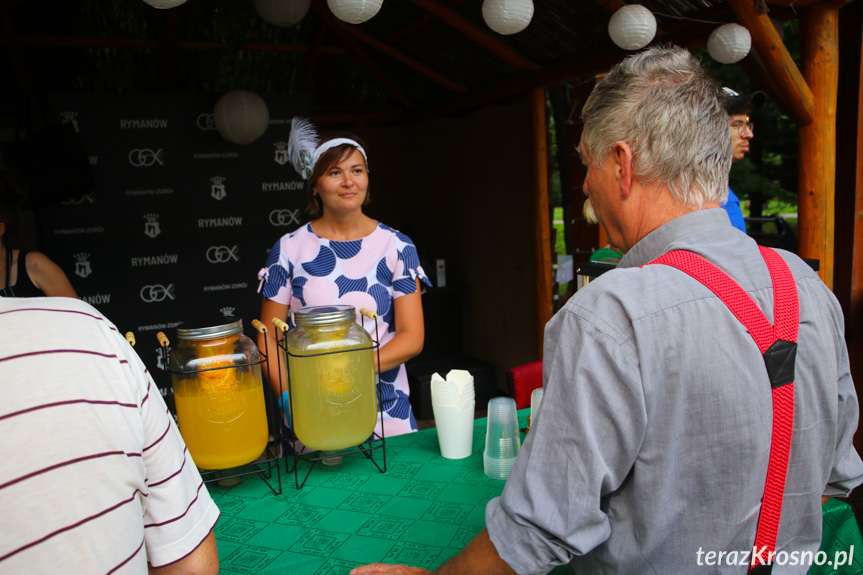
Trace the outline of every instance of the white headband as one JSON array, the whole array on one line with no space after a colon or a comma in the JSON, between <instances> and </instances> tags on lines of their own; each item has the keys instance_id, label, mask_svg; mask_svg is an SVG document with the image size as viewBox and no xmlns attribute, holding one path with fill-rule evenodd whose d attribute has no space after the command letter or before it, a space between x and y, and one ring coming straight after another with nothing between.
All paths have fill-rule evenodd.
<instances>
[{"instance_id":1,"label":"white headband","mask_svg":"<svg viewBox=\"0 0 863 575\"><path fill-rule=\"evenodd\" d=\"M312 161L312 166L316 165L322 154L334 147L345 144L353 146L359 150L365 159L366 164L366 168L368 171L368 159L365 151L359 143L351 139L345 138L334 138L336 139L329 140L316 148L313 154Z\"/></svg>"}]
</instances>

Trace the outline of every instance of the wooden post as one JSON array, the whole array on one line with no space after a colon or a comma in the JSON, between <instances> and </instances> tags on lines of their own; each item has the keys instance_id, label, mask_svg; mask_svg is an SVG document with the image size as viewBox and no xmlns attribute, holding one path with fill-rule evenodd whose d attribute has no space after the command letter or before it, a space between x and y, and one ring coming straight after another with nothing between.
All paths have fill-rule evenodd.
<instances>
[{"instance_id":1,"label":"wooden post","mask_svg":"<svg viewBox=\"0 0 863 575\"><path fill-rule=\"evenodd\" d=\"M843 308L850 366L858 397L863 397L863 154L863 69L863 2L854 2L841 8L839 21L840 61L837 113L837 124L844 128L837 131L835 254L834 291ZM858 427L854 442L858 452L863 452L863 428Z\"/></svg>"},{"instance_id":2,"label":"wooden post","mask_svg":"<svg viewBox=\"0 0 863 575\"><path fill-rule=\"evenodd\" d=\"M799 252L802 257L818 259L820 263L820 276L829 288L833 288L834 256L834 222L836 138L836 111L838 84L838 7L819 5L806 10L801 18L801 47L802 73L812 92L815 104L812 124L799 127L799 161L798 218Z\"/></svg>"},{"instance_id":3,"label":"wooden post","mask_svg":"<svg viewBox=\"0 0 863 575\"><path fill-rule=\"evenodd\" d=\"M583 207L586 197L583 192L583 185L586 174L586 169L576 155L570 164L572 188L568 190L573 220L571 244L575 263L587 261L594 250L600 248L599 237L599 225L588 224L583 215ZM580 144L583 126L581 118L581 111L586 100L597 82L593 76L570 87L570 99L572 108L569 121L570 137L573 147L577 148ZM573 149L571 153L575 155L577 150Z\"/></svg>"},{"instance_id":4,"label":"wooden post","mask_svg":"<svg viewBox=\"0 0 863 575\"><path fill-rule=\"evenodd\" d=\"M538 326L538 344L537 357L542 359L543 339L545 326L552 316L553 304L551 287L552 283L552 269L550 236L548 162L545 93L543 89L532 89L529 94L531 131L532 135L534 208L536 267L535 265L537 318Z\"/></svg>"}]
</instances>

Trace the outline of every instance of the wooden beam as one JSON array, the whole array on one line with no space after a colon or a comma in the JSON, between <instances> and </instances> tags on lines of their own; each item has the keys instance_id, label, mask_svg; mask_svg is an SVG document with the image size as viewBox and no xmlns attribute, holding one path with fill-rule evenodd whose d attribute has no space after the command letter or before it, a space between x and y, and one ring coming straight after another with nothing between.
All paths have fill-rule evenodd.
<instances>
[{"instance_id":1,"label":"wooden beam","mask_svg":"<svg viewBox=\"0 0 863 575\"><path fill-rule=\"evenodd\" d=\"M739 62L740 67L746 72L750 79L757 88L765 92L769 98L773 101L782 112L790 116L791 105L789 95L779 88L774 81L757 52L751 51L744 59Z\"/></svg>"},{"instance_id":2,"label":"wooden beam","mask_svg":"<svg viewBox=\"0 0 863 575\"><path fill-rule=\"evenodd\" d=\"M534 235L536 262L535 272L536 282L536 302L538 329L538 344L537 357L542 357L544 328L546 324L551 318L553 310L552 285L552 264L550 236L548 164L546 105L545 93L543 89L534 89L529 92L530 108L530 121L532 136L532 159L534 219L535 231Z\"/></svg>"},{"instance_id":3,"label":"wooden beam","mask_svg":"<svg viewBox=\"0 0 863 575\"><path fill-rule=\"evenodd\" d=\"M322 0L313 0L312 8L327 27L331 30L338 40L360 63L375 79L395 103L406 108L412 107L412 102L380 67L368 53L353 37L342 30L337 21L328 8L323 5Z\"/></svg>"},{"instance_id":4,"label":"wooden beam","mask_svg":"<svg viewBox=\"0 0 863 575\"><path fill-rule=\"evenodd\" d=\"M799 158L798 225L799 253L802 257L820 260L819 275L829 288L833 288L834 260L834 230L836 139L836 115L838 72L838 9L819 5L807 10L801 17L801 57L804 77L811 88L815 103L812 122L799 128Z\"/></svg>"},{"instance_id":5,"label":"wooden beam","mask_svg":"<svg viewBox=\"0 0 863 575\"><path fill-rule=\"evenodd\" d=\"M438 17L445 23L455 29L474 42L485 48L503 61L520 70L539 70L539 65L497 39L492 34L477 26L472 22L463 17L454 10L436 0L409 0L413 3Z\"/></svg>"},{"instance_id":6,"label":"wooden beam","mask_svg":"<svg viewBox=\"0 0 863 575\"><path fill-rule=\"evenodd\" d=\"M339 21L335 25L345 32L393 59L403 64L414 71L428 78L451 91L458 92L465 92L466 88L460 84L454 81L412 57L407 55L388 44L378 39L356 27Z\"/></svg>"},{"instance_id":7,"label":"wooden beam","mask_svg":"<svg viewBox=\"0 0 863 575\"><path fill-rule=\"evenodd\" d=\"M91 48L162 48L162 41L157 39L137 38L77 37L78 36L38 35L21 35L18 39L20 46L59 48L68 47ZM310 46L302 45L275 43L247 42L239 46L239 50L250 51L295 52L299 53L310 52ZM199 51L226 51L235 49L235 45L227 42L178 40L176 45L178 50ZM335 46L322 46L320 52L328 54L348 54L346 48ZM0 39L8 42L8 34L4 34Z\"/></svg>"},{"instance_id":8,"label":"wooden beam","mask_svg":"<svg viewBox=\"0 0 863 575\"><path fill-rule=\"evenodd\" d=\"M779 36L768 15L756 13L755 0L728 0L740 24L748 29L752 38L752 46L756 51L778 88L788 94L791 108L788 112L792 120L800 126L806 126L813 122L815 103L813 94Z\"/></svg>"},{"instance_id":9,"label":"wooden beam","mask_svg":"<svg viewBox=\"0 0 863 575\"><path fill-rule=\"evenodd\" d=\"M548 64L538 70L510 76L463 94L457 94L414 109L406 113L404 121L414 121L447 115L466 109L487 104L491 102L526 93L535 88L545 88L551 85L575 81L591 76L603 74L628 54L610 42L592 47L589 53L578 53ZM679 29L656 40L658 42L669 42L691 49L702 46L706 43L709 31L716 27L712 24L695 23L690 26Z\"/></svg>"},{"instance_id":10,"label":"wooden beam","mask_svg":"<svg viewBox=\"0 0 863 575\"><path fill-rule=\"evenodd\" d=\"M311 88L321 53L323 42L326 36L327 28L323 23L319 21L317 29L314 36L304 78L300 89L303 93L308 92Z\"/></svg>"},{"instance_id":11,"label":"wooden beam","mask_svg":"<svg viewBox=\"0 0 863 575\"><path fill-rule=\"evenodd\" d=\"M436 19L436 16L427 12L410 22L400 29L386 37L386 42L390 44L395 44L418 31ZM464 0L447 0L447 6L453 8L464 2Z\"/></svg>"}]
</instances>

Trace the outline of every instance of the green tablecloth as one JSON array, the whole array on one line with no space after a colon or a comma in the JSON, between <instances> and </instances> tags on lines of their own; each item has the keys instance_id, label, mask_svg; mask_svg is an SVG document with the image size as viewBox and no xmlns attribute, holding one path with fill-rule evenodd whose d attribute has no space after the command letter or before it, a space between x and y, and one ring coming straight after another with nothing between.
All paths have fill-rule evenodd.
<instances>
[{"instance_id":1,"label":"green tablecloth","mask_svg":"<svg viewBox=\"0 0 863 575\"><path fill-rule=\"evenodd\" d=\"M400 563L434 569L455 554L484 528L484 509L488 501L501 494L505 481L488 478L483 471L483 454L487 420L480 419L475 421L472 456L461 460L451 460L441 457L436 428L386 439L387 473L382 473L360 453L346 457L340 465L331 467L317 463L302 489L295 489L294 475L285 474L285 465L281 464L282 494L276 496L259 477L246 476L240 484L229 487L210 482L207 487L223 514L215 530L222 574L334 575L348 572L353 567L372 562ZM524 427L528 410L521 410L519 423ZM303 475L308 467L303 461L299 466Z\"/></svg>"},{"instance_id":2,"label":"green tablecloth","mask_svg":"<svg viewBox=\"0 0 863 575\"><path fill-rule=\"evenodd\" d=\"M259 477L247 476L239 484L228 487L209 482L208 487L222 514L216 529L221 574L346 575L355 566L373 562L397 563L435 569L462 548L484 527L484 512L487 502L501 493L505 482L484 476L482 456L486 430L486 419L475 420L472 456L461 460L449 460L441 457L435 428L386 440L387 472L382 473L360 453L349 456L338 466L315 465L303 488L296 490L294 476L285 472L284 461L280 466L282 493L276 496ZM834 571L833 566L813 567L809 574L857 575L863 573L863 544L853 513L846 503L832 499L824 507L825 554L834 560L837 551L854 549L853 563ZM519 412L520 426L525 427L528 408ZM560 566L553 573L569 573L568 566ZM300 463L300 470L303 475L309 464Z\"/></svg>"}]
</instances>

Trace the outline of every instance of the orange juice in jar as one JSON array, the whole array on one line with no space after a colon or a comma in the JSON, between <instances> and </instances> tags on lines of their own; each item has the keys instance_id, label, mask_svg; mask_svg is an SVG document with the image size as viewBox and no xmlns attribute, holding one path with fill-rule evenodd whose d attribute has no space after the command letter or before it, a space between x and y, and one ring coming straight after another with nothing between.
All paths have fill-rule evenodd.
<instances>
[{"instance_id":1,"label":"orange juice in jar","mask_svg":"<svg viewBox=\"0 0 863 575\"><path fill-rule=\"evenodd\" d=\"M188 326L177 330L178 344L171 356L170 369L172 376L174 398L181 434L198 468L214 470L232 468L252 462L260 456L267 444L268 430L260 367L260 356L254 343L242 333L242 322L238 320L224 325Z\"/></svg>"}]
</instances>

